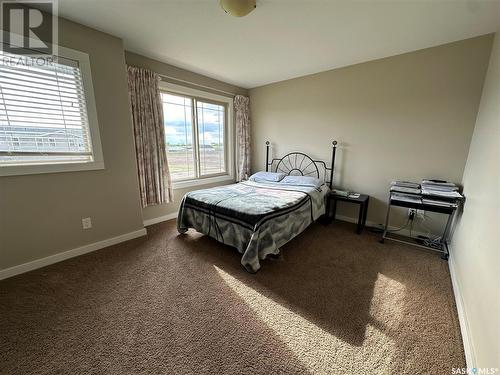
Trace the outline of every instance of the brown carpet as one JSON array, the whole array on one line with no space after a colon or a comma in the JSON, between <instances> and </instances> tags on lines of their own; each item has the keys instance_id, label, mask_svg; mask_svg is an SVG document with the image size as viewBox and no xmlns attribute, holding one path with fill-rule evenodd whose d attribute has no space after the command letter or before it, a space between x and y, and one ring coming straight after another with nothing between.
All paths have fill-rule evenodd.
<instances>
[{"instance_id":1,"label":"brown carpet","mask_svg":"<svg viewBox=\"0 0 500 375\"><path fill-rule=\"evenodd\" d=\"M274 374L278 373L327 374L450 374L452 367L465 367L465 362L447 263L434 254L393 243L378 244L378 236L367 232L357 237L351 224L337 222L327 227L315 224L283 248L281 258L263 261L261 270L255 275L247 274L240 264L238 252L192 230L182 237L177 235L174 220L148 228L148 236L76 258L0 282L0 374L7 374L207 374Z\"/></svg>"}]
</instances>

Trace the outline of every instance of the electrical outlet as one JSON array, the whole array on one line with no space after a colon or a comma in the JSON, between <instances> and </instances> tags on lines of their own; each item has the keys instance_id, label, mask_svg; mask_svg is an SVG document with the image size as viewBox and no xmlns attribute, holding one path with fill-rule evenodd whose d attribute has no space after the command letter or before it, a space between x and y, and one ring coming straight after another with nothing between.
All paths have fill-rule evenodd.
<instances>
[{"instance_id":1,"label":"electrical outlet","mask_svg":"<svg viewBox=\"0 0 500 375\"><path fill-rule=\"evenodd\" d=\"M423 210L417 209L416 212L416 216L422 219L425 217L425 210Z\"/></svg>"},{"instance_id":2,"label":"electrical outlet","mask_svg":"<svg viewBox=\"0 0 500 375\"><path fill-rule=\"evenodd\" d=\"M86 218L82 218L82 226L84 230L92 228L92 224L91 219L90 217Z\"/></svg>"},{"instance_id":3,"label":"electrical outlet","mask_svg":"<svg viewBox=\"0 0 500 375\"><path fill-rule=\"evenodd\" d=\"M414 220L416 218L423 219L425 216L425 211L423 210L410 208L409 210L408 208L408 216L410 220Z\"/></svg>"}]
</instances>

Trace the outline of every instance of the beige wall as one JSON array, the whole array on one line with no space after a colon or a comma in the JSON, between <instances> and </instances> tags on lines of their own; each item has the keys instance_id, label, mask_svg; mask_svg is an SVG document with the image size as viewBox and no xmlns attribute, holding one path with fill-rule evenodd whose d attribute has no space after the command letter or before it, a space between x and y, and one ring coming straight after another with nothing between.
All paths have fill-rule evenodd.
<instances>
[{"instance_id":1,"label":"beige wall","mask_svg":"<svg viewBox=\"0 0 500 375\"><path fill-rule=\"evenodd\" d=\"M7 177L0 177L0 270L16 265L143 228L139 197L131 118L129 110L123 45L120 39L77 24L60 19L59 45L89 53L90 57L97 112L106 170ZM92 216L93 229L82 231L81 218Z\"/></svg>"},{"instance_id":2,"label":"beige wall","mask_svg":"<svg viewBox=\"0 0 500 375\"><path fill-rule=\"evenodd\" d=\"M235 86L195 73L155 60L130 52L126 51L125 56L127 64L147 68L155 71L161 74L176 78L181 80L186 81L235 94L248 95L248 90ZM216 184L198 185L192 188L174 189L174 201L168 204L146 207L143 211L143 216L145 221L154 219L173 214L177 212L182 198L189 191L221 185L221 183ZM171 79L170 82L201 90L221 94L219 92L200 87L195 85L191 85Z\"/></svg>"},{"instance_id":3,"label":"beige wall","mask_svg":"<svg viewBox=\"0 0 500 375\"><path fill-rule=\"evenodd\" d=\"M274 145L274 156L281 156L289 151L300 150L320 159L330 161L331 139L339 140L335 186L369 194L371 198L368 220L377 223L383 223L389 184L393 178L419 181L427 177L441 178L457 182L461 181L479 102L493 37L489 35L334 70L268 85L250 90L253 131L253 171L265 168L265 141L270 140ZM339 215L357 217L353 207L342 205L338 211ZM440 221L436 217L425 224L437 230L431 221ZM393 221L394 226L402 222L401 216Z\"/></svg>"},{"instance_id":4,"label":"beige wall","mask_svg":"<svg viewBox=\"0 0 500 375\"><path fill-rule=\"evenodd\" d=\"M500 36L497 32L480 106L463 178L464 192L466 199L462 216L458 222L452 244L451 260L459 286L468 324L475 362L470 364L479 367L500 367L500 239L499 235L500 225L500 201L499 197L500 177Z\"/></svg>"}]
</instances>

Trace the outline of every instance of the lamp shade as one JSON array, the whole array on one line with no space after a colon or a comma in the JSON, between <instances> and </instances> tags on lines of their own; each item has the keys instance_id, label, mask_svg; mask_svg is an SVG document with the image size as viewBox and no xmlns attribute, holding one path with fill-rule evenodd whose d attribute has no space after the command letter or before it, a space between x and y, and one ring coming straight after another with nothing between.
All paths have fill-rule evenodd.
<instances>
[{"instance_id":1,"label":"lamp shade","mask_svg":"<svg viewBox=\"0 0 500 375\"><path fill-rule=\"evenodd\" d=\"M241 17L245 16L249 13L256 8L256 0L220 0L220 4L223 10L227 13L233 16L237 17Z\"/></svg>"}]
</instances>

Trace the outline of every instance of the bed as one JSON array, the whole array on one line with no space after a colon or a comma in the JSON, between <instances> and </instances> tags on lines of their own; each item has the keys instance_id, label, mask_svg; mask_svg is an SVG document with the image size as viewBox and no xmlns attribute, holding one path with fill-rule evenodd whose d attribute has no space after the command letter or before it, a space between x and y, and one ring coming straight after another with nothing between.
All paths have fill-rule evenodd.
<instances>
[{"instance_id":1,"label":"bed","mask_svg":"<svg viewBox=\"0 0 500 375\"><path fill-rule=\"evenodd\" d=\"M298 152L290 153L279 159L269 159L270 144L266 141L266 170L288 176L313 176L322 182L314 185L302 184L299 178L290 177L278 182L258 180L241 182L235 184L199 190L188 193L184 196L180 206L177 223L178 232L184 234L191 228L235 248L242 254L241 263L249 273L256 273L260 268L260 261L270 255L278 255L281 247L301 233L312 223L325 214L325 206L326 196L332 187L335 153L337 141L333 141L332 161L330 167L323 161L314 160L304 153Z\"/></svg>"}]
</instances>

